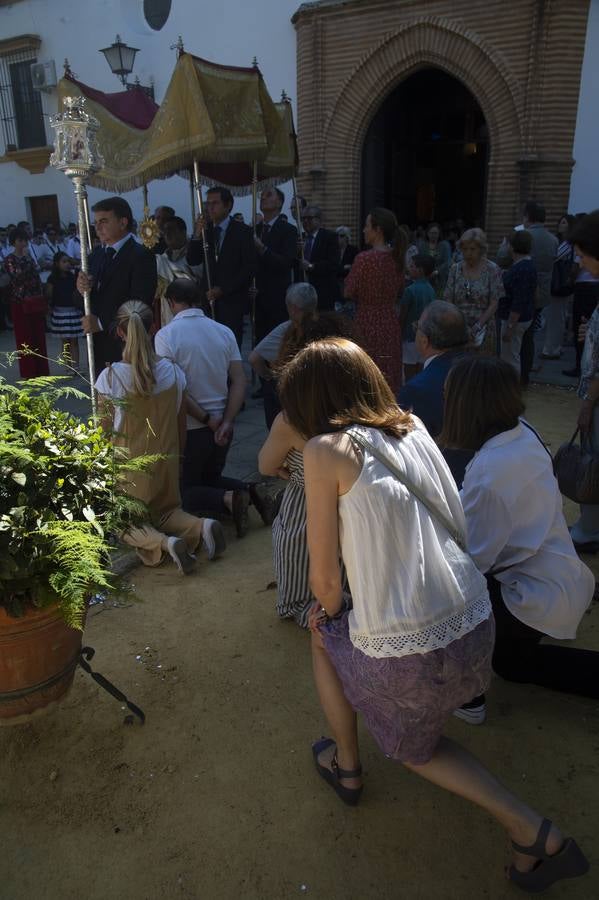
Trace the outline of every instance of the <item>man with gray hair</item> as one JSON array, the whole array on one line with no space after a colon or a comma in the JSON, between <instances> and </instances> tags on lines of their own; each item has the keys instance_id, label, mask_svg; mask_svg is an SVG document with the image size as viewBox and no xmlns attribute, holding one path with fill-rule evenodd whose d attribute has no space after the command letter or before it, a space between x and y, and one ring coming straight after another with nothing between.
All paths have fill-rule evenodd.
<instances>
[{"instance_id":1,"label":"man with gray hair","mask_svg":"<svg viewBox=\"0 0 599 900\"><path fill-rule=\"evenodd\" d=\"M284 322L278 325L258 343L249 356L249 362L262 381L264 405L266 423L269 430L280 409L274 385L274 375L271 365L276 361L285 335L292 325L305 322L307 317L317 315L318 296L313 286L307 282L298 282L293 284L287 289L285 300L289 318Z\"/></svg>"},{"instance_id":2,"label":"man with gray hair","mask_svg":"<svg viewBox=\"0 0 599 900\"><path fill-rule=\"evenodd\" d=\"M469 338L465 319L460 309L453 304L439 300L435 300L425 307L416 326L416 349L424 362L422 371L409 380L399 391L398 402L402 409L410 410L420 418L433 438L441 432L443 424L444 384L449 371L456 360L467 348Z\"/></svg>"}]
</instances>

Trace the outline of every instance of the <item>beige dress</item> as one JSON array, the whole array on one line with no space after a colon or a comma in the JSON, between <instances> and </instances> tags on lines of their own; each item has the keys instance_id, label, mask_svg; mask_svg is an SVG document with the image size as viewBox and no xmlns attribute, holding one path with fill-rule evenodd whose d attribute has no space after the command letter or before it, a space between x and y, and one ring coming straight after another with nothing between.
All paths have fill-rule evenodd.
<instances>
[{"instance_id":1,"label":"beige dress","mask_svg":"<svg viewBox=\"0 0 599 900\"><path fill-rule=\"evenodd\" d=\"M119 433L115 437L116 444L127 449L129 457L159 454L165 456L145 471L127 473L125 489L130 495L144 502L149 509L149 523L130 530L122 536L124 541L135 548L145 565L154 566L161 562L167 536L172 535L185 539L189 553L194 553L202 540L203 520L182 510L179 486L179 455L177 387L176 378L172 386L151 396L127 395L127 401L123 407ZM109 385L113 376L123 383L112 368L109 374Z\"/></svg>"}]
</instances>

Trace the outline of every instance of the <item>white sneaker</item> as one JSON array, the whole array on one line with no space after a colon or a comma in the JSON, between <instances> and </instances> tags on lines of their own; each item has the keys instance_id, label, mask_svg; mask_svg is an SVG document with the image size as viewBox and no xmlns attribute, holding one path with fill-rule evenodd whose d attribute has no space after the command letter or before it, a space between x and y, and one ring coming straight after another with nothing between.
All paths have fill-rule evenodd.
<instances>
[{"instance_id":1,"label":"white sneaker","mask_svg":"<svg viewBox=\"0 0 599 900\"><path fill-rule=\"evenodd\" d=\"M213 560L222 554L226 548L226 542L224 532L219 521L205 517L203 524L202 532L203 540L209 560Z\"/></svg>"},{"instance_id":2,"label":"white sneaker","mask_svg":"<svg viewBox=\"0 0 599 900\"><path fill-rule=\"evenodd\" d=\"M461 707L453 711L453 715L471 725L482 725L486 719L486 703L483 703L477 706L467 708Z\"/></svg>"},{"instance_id":3,"label":"white sneaker","mask_svg":"<svg viewBox=\"0 0 599 900\"><path fill-rule=\"evenodd\" d=\"M180 573L186 575L190 573L194 566L194 560L187 550L187 546L184 540L175 536L170 536L167 540L167 549L169 554L175 563Z\"/></svg>"}]
</instances>

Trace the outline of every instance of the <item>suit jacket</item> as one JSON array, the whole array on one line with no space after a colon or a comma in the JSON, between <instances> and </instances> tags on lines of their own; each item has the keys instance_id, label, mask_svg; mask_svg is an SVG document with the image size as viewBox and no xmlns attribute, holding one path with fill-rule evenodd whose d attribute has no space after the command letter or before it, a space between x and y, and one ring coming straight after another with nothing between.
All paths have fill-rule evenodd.
<instances>
[{"instance_id":1,"label":"suit jacket","mask_svg":"<svg viewBox=\"0 0 599 900\"><path fill-rule=\"evenodd\" d=\"M257 235L264 243L267 249L262 255L258 255L256 267L256 339L259 340L279 324L287 320L288 315L285 303L286 292L292 280L293 268L297 253L298 232L294 226L278 218L263 238L264 227L262 223L257 228Z\"/></svg>"},{"instance_id":2,"label":"suit jacket","mask_svg":"<svg viewBox=\"0 0 599 900\"><path fill-rule=\"evenodd\" d=\"M462 354L461 352L447 351L433 358L426 368L409 380L400 390L397 398L401 409L410 410L420 418L433 438L438 436L443 427L444 386L446 378L453 364Z\"/></svg>"},{"instance_id":3,"label":"suit jacket","mask_svg":"<svg viewBox=\"0 0 599 900\"><path fill-rule=\"evenodd\" d=\"M348 272L344 269L346 265L351 267L359 251L355 245L348 244L345 248L340 260L338 268L338 276L343 279L347 276Z\"/></svg>"},{"instance_id":4,"label":"suit jacket","mask_svg":"<svg viewBox=\"0 0 599 900\"><path fill-rule=\"evenodd\" d=\"M246 303L248 290L256 268L256 254L253 241L252 228L233 219L230 219L218 253L215 252L214 227L211 222L206 229L206 236L212 287L221 287L225 299L231 303ZM186 260L192 267L204 263L204 251L202 239L191 239ZM208 291L207 272L203 272L201 286L203 291Z\"/></svg>"},{"instance_id":5,"label":"suit jacket","mask_svg":"<svg viewBox=\"0 0 599 900\"><path fill-rule=\"evenodd\" d=\"M334 309L335 303L341 301L341 295L338 280L339 258L339 247L337 233L320 227L316 236L309 261L314 265L314 269L307 273L307 278L317 291L318 297L318 308L323 309Z\"/></svg>"},{"instance_id":6,"label":"suit jacket","mask_svg":"<svg viewBox=\"0 0 599 900\"><path fill-rule=\"evenodd\" d=\"M94 341L97 373L101 371L106 363L121 360L122 344L114 333L116 313L118 309L126 300L135 299L140 300L152 307L156 292L157 280L156 259L153 253L141 245L131 236L109 263L105 266L105 250L101 247L94 248L89 258L89 270L94 279L94 287L91 293L91 308L102 324L102 331L94 335Z\"/></svg>"}]
</instances>

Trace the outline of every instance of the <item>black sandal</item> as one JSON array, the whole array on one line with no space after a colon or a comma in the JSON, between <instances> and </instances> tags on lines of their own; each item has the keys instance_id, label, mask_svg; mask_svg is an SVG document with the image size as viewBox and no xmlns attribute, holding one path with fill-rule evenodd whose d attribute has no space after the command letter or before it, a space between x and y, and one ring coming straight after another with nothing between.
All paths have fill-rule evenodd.
<instances>
[{"instance_id":1,"label":"black sandal","mask_svg":"<svg viewBox=\"0 0 599 900\"><path fill-rule=\"evenodd\" d=\"M361 764L354 770L344 770L338 766L336 749L333 756L330 769L320 763L318 757L322 751L332 746L336 746L334 741L329 738L323 738L312 745L312 752L316 768L320 776L332 787L343 802L351 806L357 806L364 786L350 788L343 786L340 782L340 778L356 778L361 776L362 772Z\"/></svg>"},{"instance_id":2,"label":"black sandal","mask_svg":"<svg viewBox=\"0 0 599 900\"><path fill-rule=\"evenodd\" d=\"M588 872L590 865L577 843L571 838L565 839L559 851L551 856L546 853L546 841L553 823L547 819L543 819L535 843L529 847L523 847L512 841L512 846L515 851L526 855L538 858L538 862L530 872L521 872L512 865L509 869L509 877L511 881L523 890L530 893L538 893L543 891L559 880L582 876Z\"/></svg>"}]
</instances>

